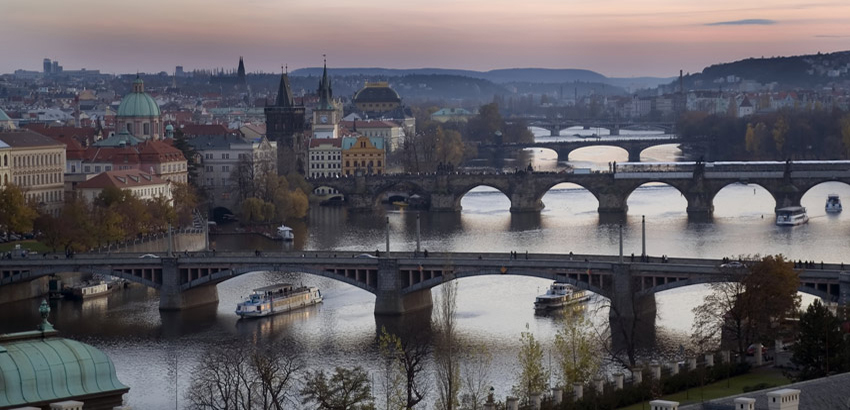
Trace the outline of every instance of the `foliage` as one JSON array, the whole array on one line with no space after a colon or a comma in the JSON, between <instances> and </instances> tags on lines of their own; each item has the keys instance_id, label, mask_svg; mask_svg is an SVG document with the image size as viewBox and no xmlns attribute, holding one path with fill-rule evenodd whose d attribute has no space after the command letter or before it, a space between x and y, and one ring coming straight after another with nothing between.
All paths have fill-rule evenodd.
<instances>
[{"instance_id":1,"label":"foliage","mask_svg":"<svg viewBox=\"0 0 850 410\"><path fill-rule=\"evenodd\" d=\"M518 376L518 384L512 388L512 393L524 401L528 399L532 393L543 393L548 389L549 371L546 370L543 364L543 349L540 343L528 329L528 325L526 325L526 331L521 333L520 342L520 349L517 356L520 373Z\"/></svg>"},{"instance_id":2,"label":"foliage","mask_svg":"<svg viewBox=\"0 0 850 410\"><path fill-rule=\"evenodd\" d=\"M301 370L301 364L297 358L288 354L289 350L277 345L271 345L263 349L239 343L216 344L206 350L193 370L189 389L186 396L191 408L208 410L229 409L239 410L258 409L270 409L279 410L291 408L295 398L290 391L293 387L296 377Z\"/></svg>"},{"instance_id":3,"label":"foliage","mask_svg":"<svg viewBox=\"0 0 850 410\"><path fill-rule=\"evenodd\" d=\"M490 384L490 370L492 362L492 355L486 345L471 346L467 347L461 367L461 394L460 399L462 408L472 410L477 410L481 409L486 399L489 392Z\"/></svg>"},{"instance_id":4,"label":"foliage","mask_svg":"<svg viewBox=\"0 0 850 410\"><path fill-rule=\"evenodd\" d=\"M570 386L574 383L588 383L598 371L602 355L598 348L599 344L594 336L592 324L576 304L564 308L564 317L561 323L561 327L555 337L555 352L559 369L562 386Z\"/></svg>"},{"instance_id":5,"label":"foliage","mask_svg":"<svg viewBox=\"0 0 850 410\"><path fill-rule=\"evenodd\" d=\"M786 318L798 309L800 300L797 291L799 284L798 272L793 269L793 263L785 260L782 255L746 258L743 267L727 269L720 281L711 284L711 291L705 298L702 304L693 309L695 316L693 327L692 339L704 352L713 348L719 343L720 336L728 337L730 342L735 343L739 357L744 357L747 348L750 344L760 341L774 340L784 329L781 325Z\"/></svg>"},{"instance_id":6,"label":"foliage","mask_svg":"<svg viewBox=\"0 0 850 410\"><path fill-rule=\"evenodd\" d=\"M499 111L499 105L496 101L492 103L483 105L479 109L478 115L470 119L467 125L464 136L467 141L471 141L487 143L512 143L516 142L523 143L533 142L533 134L527 129L527 124L522 121L513 121L510 123L506 123ZM495 141L496 132L500 132L502 137L502 141Z\"/></svg>"},{"instance_id":7,"label":"foliage","mask_svg":"<svg viewBox=\"0 0 850 410\"><path fill-rule=\"evenodd\" d=\"M293 172L286 176L278 176L268 162L255 162L247 156L240 160L235 171L231 173L231 178L238 189L239 205L239 213L243 222L259 224L270 223L281 223L290 218L302 218L306 216L309 208L309 200L306 192L311 192L312 188L301 175Z\"/></svg>"},{"instance_id":8,"label":"foliage","mask_svg":"<svg viewBox=\"0 0 850 410\"><path fill-rule=\"evenodd\" d=\"M382 367L385 373L383 382L387 399L387 408L397 408L411 409L424 399L428 389L428 385L424 377L425 363L430 353L430 345L421 335L409 333L409 336L403 339L388 332L382 326L382 333L379 339L379 348L384 362ZM400 377L400 387L399 383L399 373Z\"/></svg>"},{"instance_id":9,"label":"foliage","mask_svg":"<svg viewBox=\"0 0 850 410\"><path fill-rule=\"evenodd\" d=\"M457 282L448 278L440 288L440 299L436 309L436 319L434 325L437 335L435 342L434 359L438 396L436 408L446 410L455 410L458 406L458 397L461 383L460 379L459 354L457 343L456 320L457 304L456 300L457 290Z\"/></svg>"},{"instance_id":10,"label":"foliage","mask_svg":"<svg viewBox=\"0 0 850 410\"><path fill-rule=\"evenodd\" d=\"M302 404L315 403L319 409L330 410L371 410L375 408L367 372L362 367L358 366L352 369L337 367L329 379L322 370L307 373L304 386L301 390Z\"/></svg>"},{"instance_id":11,"label":"foliage","mask_svg":"<svg viewBox=\"0 0 850 410\"><path fill-rule=\"evenodd\" d=\"M34 222L38 215L32 204L28 204L23 191L16 185L10 184L0 189L0 228L13 232L23 233L32 231Z\"/></svg>"},{"instance_id":12,"label":"foliage","mask_svg":"<svg viewBox=\"0 0 850 410\"><path fill-rule=\"evenodd\" d=\"M795 343L790 347L793 354L791 361L799 370L795 376L798 380L805 380L827 376L832 372L842 372L850 370L850 342L844 339L841 329L841 321L826 308L819 299L815 300L800 317L798 331Z\"/></svg>"},{"instance_id":13,"label":"foliage","mask_svg":"<svg viewBox=\"0 0 850 410\"><path fill-rule=\"evenodd\" d=\"M385 327L382 326L378 342L381 361L381 368L382 374L380 386L383 391L385 405L387 410L403 408L405 400L405 393L404 389L405 379L404 370L401 364L402 348L401 341L396 335L388 333Z\"/></svg>"}]
</instances>

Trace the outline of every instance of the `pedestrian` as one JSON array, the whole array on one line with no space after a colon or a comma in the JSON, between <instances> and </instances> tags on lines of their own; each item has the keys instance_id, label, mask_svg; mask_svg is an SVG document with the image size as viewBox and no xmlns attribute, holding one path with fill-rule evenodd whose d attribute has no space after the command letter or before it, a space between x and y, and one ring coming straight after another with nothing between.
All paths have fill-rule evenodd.
<instances>
[{"instance_id":1,"label":"pedestrian","mask_svg":"<svg viewBox=\"0 0 850 410\"><path fill-rule=\"evenodd\" d=\"M425 258L429 257L428 256L428 250L426 249L425 248L423 253Z\"/></svg>"},{"instance_id":2,"label":"pedestrian","mask_svg":"<svg viewBox=\"0 0 850 410\"><path fill-rule=\"evenodd\" d=\"M525 255L525 259L528 260L528 252L526 249Z\"/></svg>"}]
</instances>

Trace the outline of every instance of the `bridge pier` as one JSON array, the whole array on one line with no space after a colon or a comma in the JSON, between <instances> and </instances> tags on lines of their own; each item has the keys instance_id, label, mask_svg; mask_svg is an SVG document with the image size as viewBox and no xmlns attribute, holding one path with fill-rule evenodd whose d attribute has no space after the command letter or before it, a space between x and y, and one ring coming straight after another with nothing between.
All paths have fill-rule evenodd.
<instances>
[{"instance_id":1,"label":"bridge pier","mask_svg":"<svg viewBox=\"0 0 850 410\"><path fill-rule=\"evenodd\" d=\"M433 193L430 198L430 210L438 212L456 212L461 210L460 202L457 199L455 195L451 194Z\"/></svg>"},{"instance_id":2,"label":"bridge pier","mask_svg":"<svg viewBox=\"0 0 850 410\"><path fill-rule=\"evenodd\" d=\"M160 310L182 310L215 303L219 301L216 287L214 284L201 286L185 290L181 289L180 277L177 266L177 260L173 258L162 258L162 285L160 289Z\"/></svg>"},{"instance_id":3,"label":"bridge pier","mask_svg":"<svg viewBox=\"0 0 850 410\"><path fill-rule=\"evenodd\" d=\"M628 162L639 162L641 161L641 157L640 157L643 147L639 147L628 149L627 148L628 156Z\"/></svg>"},{"instance_id":4,"label":"bridge pier","mask_svg":"<svg viewBox=\"0 0 850 410\"><path fill-rule=\"evenodd\" d=\"M801 206L802 193L794 186L785 186L775 192L771 192L776 201L776 206L775 210L786 207Z\"/></svg>"},{"instance_id":5,"label":"bridge pier","mask_svg":"<svg viewBox=\"0 0 850 410\"><path fill-rule=\"evenodd\" d=\"M348 194L350 195L345 195L345 199L348 204L348 208L354 211L372 211L375 207L374 199L371 195L365 194Z\"/></svg>"},{"instance_id":6,"label":"bridge pier","mask_svg":"<svg viewBox=\"0 0 850 410\"><path fill-rule=\"evenodd\" d=\"M620 125L618 124L614 124L614 125L610 130L610 134L608 135L615 136L619 136L620 134Z\"/></svg>"},{"instance_id":7,"label":"bridge pier","mask_svg":"<svg viewBox=\"0 0 850 410\"><path fill-rule=\"evenodd\" d=\"M712 200L708 199L704 193L689 193L684 195L687 201L687 212L689 217L704 218L709 217L713 214L714 208Z\"/></svg>"},{"instance_id":8,"label":"bridge pier","mask_svg":"<svg viewBox=\"0 0 850 410\"><path fill-rule=\"evenodd\" d=\"M628 212L627 197L620 193L608 192L599 194L597 196L599 202L598 213L619 213L624 214Z\"/></svg>"},{"instance_id":9,"label":"bridge pier","mask_svg":"<svg viewBox=\"0 0 850 410\"><path fill-rule=\"evenodd\" d=\"M611 306L609 312L609 319L612 335L612 342L615 350L634 353L635 347L651 343L654 336L654 328L656 313L655 295L639 295L639 278L633 277L632 264L613 264L612 269L612 279Z\"/></svg>"},{"instance_id":10,"label":"bridge pier","mask_svg":"<svg viewBox=\"0 0 850 410\"><path fill-rule=\"evenodd\" d=\"M522 193L513 193L510 198L511 205L510 208L510 213L540 212L545 206L540 198L535 195L530 195Z\"/></svg>"},{"instance_id":11,"label":"bridge pier","mask_svg":"<svg viewBox=\"0 0 850 410\"><path fill-rule=\"evenodd\" d=\"M397 260L381 258L378 262L378 278L375 308L374 315L401 315L432 307L432 302L430 288L407 294L402 294L402 279L399 272Z\"/></svg>"}]
</instances>

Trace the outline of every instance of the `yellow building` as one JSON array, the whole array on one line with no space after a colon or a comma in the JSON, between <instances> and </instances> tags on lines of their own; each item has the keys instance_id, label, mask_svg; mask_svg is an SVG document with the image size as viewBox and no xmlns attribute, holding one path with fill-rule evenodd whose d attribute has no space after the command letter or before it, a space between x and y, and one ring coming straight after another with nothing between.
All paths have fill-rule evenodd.
<instances>
[{"instance_id":1,"label":"yellow building","mask_svg":"<svg viewBox=\"0 0 850 410\"><path fill-rule=\"evenodd\" d=\"M370 138L363 136L358 137L345 137L342 141L342 175L354 175L359 172L369 175L380 175L384 173L385 169L385 160L384 139L377 137Z\"/></svg>"},{"instance_id":2,"label":"yellow building","mask_svg":"<svg viewBox=\"0 0 850 410\"><path fill-rule=\"evenodd\" d=\"M53 139L28 130L17 131L0 132L0 140L9 146L10 181L22 189L27 200L34 202L42 209L56 215L63 204L64 174L66 163L66 146Z\"/></svg>"}]
</instances>

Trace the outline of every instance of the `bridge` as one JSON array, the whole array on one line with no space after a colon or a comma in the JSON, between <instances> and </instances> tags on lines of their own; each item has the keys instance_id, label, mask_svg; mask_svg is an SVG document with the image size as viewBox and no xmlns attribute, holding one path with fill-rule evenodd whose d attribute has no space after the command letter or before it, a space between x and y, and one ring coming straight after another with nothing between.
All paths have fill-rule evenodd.
<instances>
[{"instance_id":1,"label":"bridge","mask_svg":"<svg viewBox=\"0 0 850 410\"><path fill-rule=\"evenodd\" d=\"M493 160L497 161L505 158L515 158L523 149L542 148L553 150L557 153L559 161L567 161L571 152L577 149L594 146L610 146L622 148L627 151L629 162L640 162L640 155L646 148L667 144L678 144L683 141L676 135L666 135L650 137L638 137L602 138L590 137L578 140L547 142L519 143L493 144L478 144L478 159Z\"/></svg>"},{"instance_id":2,"label":"bridge","mask_svg":"<svg viewBox=\"0 0 850 410\"><path fill-rule=\"evenodd\" d=\"M86 254L70 259L8 259L0 261L0 291L9 291L16 286L27 286L33 279L68 272L112 275L159 290L161 310L177 310L218 302L216 284L247 273L260 271L295 272L326 277L352 285L376 295L375 315L399 315L431 306L431 289L447 281L461 278L485 275L506 275L534 277L562 281L609 298L612 310L624 318L635 317L635 300L661 291L697 284L735 280L737 274L719 266L722 261L711 259L670 258L665 261L632 262L630 258L605 255L527 254L515 259L506 253L431 253L428 257L401 252L374 258L351 252L307 251L301 253L264 253L260 255L223 252L196 257L139 258L138 254ZM843 265L827 264L820 269L800 269L800 291L842 304L850 303L850 274L843 272Z\"/></svg>"},{"instance_id":3,"label":"bridge","mask_svg":"<svg viewBox=\"0 0 850 410\"><path fill-rule=\"evenodd\" d=\"M315 188L326 187L333 188L343 195L347 206L355 210L370 210L380 205L389 192L405 192L410 195L416 194L424 199L431 211L461 211L461 200L466 193L477 186L488 186L496 189L510 199L510 212L537 212L545 208L541 198L554 186L563 183L572 183L587 189L598 201L598 213L626 213L628 197L641 185L654 182L665 183L677 189L687 201L687 211L690 216L701 217L711 216L714 209L713 200L723 187L738 183L755 184L767 190L775 200L775 208L799 206L802 197L810 189L823 182L834 181L850 184L850 161L800 161L796 162L732 162L632 163L618 164L609 172L566 172L452 173L365 175L336 178L316 178L309 181Z\"/></svg>"},{"instance_id":4,"label":"bridge","mask_svg":"<svg viewBox=\"0 0 850 410\"><path fill-rule=\"evenodd\" d=\"M507 122L518 121L523 121L529 126L547 129L550 133L550 136L559 136L561 131L567 128L579 126L585 129L603 128L609 130L611 135L620 135L620 130L631 127L645 129L650 128L664 131L666 133L673 133L675 130L675 122L645 121L640 122L629 120L603 119L567 119L535 117L510 117L505 119Z\"/></svg>"}]
</instances>

